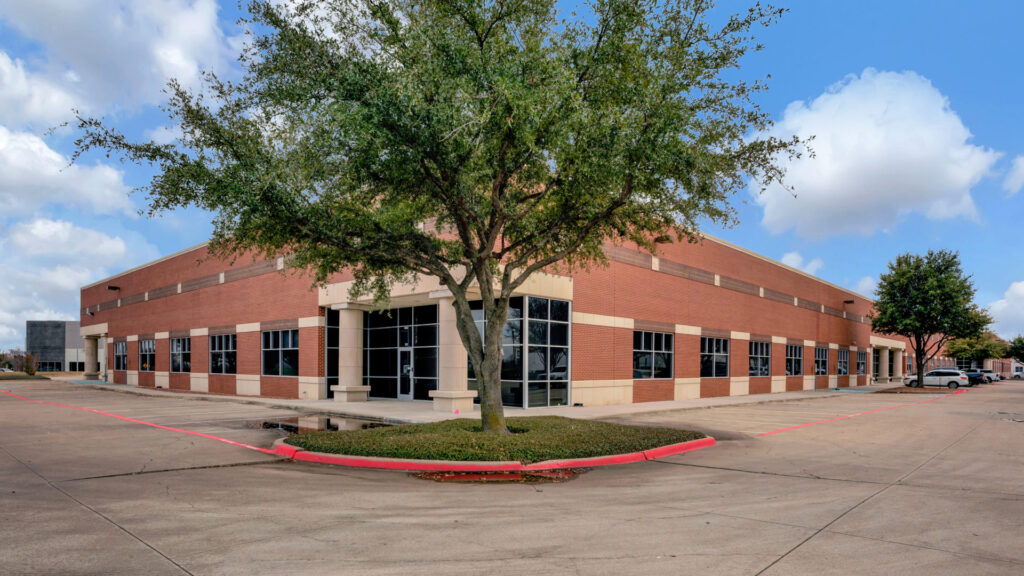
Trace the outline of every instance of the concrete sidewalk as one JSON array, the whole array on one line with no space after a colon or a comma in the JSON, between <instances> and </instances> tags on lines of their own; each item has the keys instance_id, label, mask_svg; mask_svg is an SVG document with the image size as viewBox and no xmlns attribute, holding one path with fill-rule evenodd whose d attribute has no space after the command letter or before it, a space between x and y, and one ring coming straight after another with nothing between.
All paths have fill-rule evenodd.
<instances>
[{"instance_id":1,"label":"concrete sidewalk","mask_svg":"<svg viewBox=\"0 0 1024 576\"><path fill-rule=\"evenodd\" d=\"M479 418L479 406L475 407L472 413L451 414L434 411L431 402L372 399L366 402L343 403L332 400L301 400L197 394L170 391L60 377L55 379L97 389L149 396L220 402L230 402L293 410L309 413L317 413L395 423L434 422L457 418ZM619 405L578 407L564 406L524 409L505 406L506 417L546 416L550 415L584 419L600 419L658 412L798 400L833 398L856 392L873 392L891 387L895 384L887 383L849 389L830 389L673 401L651 402Z\"/></svg>"}]
</instances>

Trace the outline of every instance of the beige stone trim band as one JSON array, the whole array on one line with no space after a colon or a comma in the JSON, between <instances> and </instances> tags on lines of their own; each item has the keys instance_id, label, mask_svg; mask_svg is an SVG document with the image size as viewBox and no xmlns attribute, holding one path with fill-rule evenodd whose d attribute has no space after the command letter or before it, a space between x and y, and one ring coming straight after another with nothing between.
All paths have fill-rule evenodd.
<instances>
[{"instance_id":1,"label":"beige stone trim band","mask_svg":"<svg viewBox=\"0 0 1024 576\"><path fill-rule=\"evenodd\" d=\"M626 318L596 314L573 312L572 317L573 323L580 324L618 328L634 329L634 320L631 318Z\"/></svg>"},{"instance_id":2,"label":"beige stone trim band","mask_svg":"<svg viewBox=\"0 0 1024 576\"><path fill-rule=\"evenodd\" d=\"M306 317L298 319L298 328L318 327L322 327L326 325L326 321L325 317L321 316L316 316L312 317Z\"/></svg>"},{"instance_id":3,"label":"beige stone trim band","mask_svg":"<svg viewBox=\"0 0 1024 576\"><path fill-rule=\"evenodd\" d=\"M100 323L87 326L80 326L79 333L82 337L102 335L108 333L108 323Z\"/></svg>"}]
</instances>

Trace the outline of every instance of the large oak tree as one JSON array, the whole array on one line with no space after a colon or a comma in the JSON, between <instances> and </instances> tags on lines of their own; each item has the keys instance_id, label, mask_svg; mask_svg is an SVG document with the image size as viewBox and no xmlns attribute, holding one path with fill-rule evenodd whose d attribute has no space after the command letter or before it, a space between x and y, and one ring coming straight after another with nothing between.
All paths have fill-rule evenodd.
<instances>
[{"instance_id":1,"label":"large oak tree","mask_svg":"<svg viewBox=\"0 0 1024 576\"><path fill-rule=\"evenodd\" d=\"M779 156L799 154L801 142L764 136L771 123L754 101L764 82L741 79L740 58L756 48L752 30L773 23L782 11L757 5L727 19L707 0L593 0L580 16L559 17L553 0L310 0L287 3L257 1L250 4L252 37L242 58L244 78L234 83L209 75L202 95L170 83L168 112L184 136L173 144L132 141L95 118L79 118L78 154L97 149L158 168L147 189L150 214L190 205L215 213L212 248L224 257L245 252L292 255L292 265L312 271L321 283L343 268L354 272L358 290L385 300L391 285L421 275L437 277L453 294L459 332L479 381L483 429L505 432L500 386L501 334L512 294L530 275L555 265L563 272L603 262L605 242L630 242L652 251L656 242L694 238L700 224L733 222L730 197L752 178L763 186L781 177ZM475 328L469 305L477 289L489 322L483 339Z\"/></svg>"}]
</instances>

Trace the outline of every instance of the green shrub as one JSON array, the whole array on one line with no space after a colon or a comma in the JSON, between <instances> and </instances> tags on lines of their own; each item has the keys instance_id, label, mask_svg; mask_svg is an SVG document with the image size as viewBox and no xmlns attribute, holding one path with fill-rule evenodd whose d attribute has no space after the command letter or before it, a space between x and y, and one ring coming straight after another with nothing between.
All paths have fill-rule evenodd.
<instances>
[{"instance_id":1,"label":"green shrub","mask_svg":"<svg viewBox=\"0 0 1024 576\"><path fill-rule=\"evenodd\" d=\"M26 375L30 376L34 376L36 373L36 361L34 355L29 354L25 356L25 360L24 371Z\"/></svg>"},{"instance_id":2,"label":"green shrub","mask_svg":"<svg viewBox=\"0 0 1024 576\"><path fill-rule=\"evenodd\" d=\"M675 429L632 426L551 416L506 419L510 434L482 434L479 419L457 419L434 423L404 425L363 430L327 431L298 434L287 439L287 443L311 451L350 455L418 459L466 461L517 461L528 463L550 460L601 456L636 452L705 437L702 433Z\"/></svg>"}]
</instances>

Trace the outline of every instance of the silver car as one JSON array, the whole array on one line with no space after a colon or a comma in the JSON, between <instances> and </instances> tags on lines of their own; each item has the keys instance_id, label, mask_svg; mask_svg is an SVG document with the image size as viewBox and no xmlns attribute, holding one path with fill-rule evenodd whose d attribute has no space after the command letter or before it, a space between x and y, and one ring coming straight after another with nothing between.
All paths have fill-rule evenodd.
<instances>
[{"instance_id":1,"label":"silver car","mask_svg":"<svg viewBox=\"0 0 1024 576\"><path fill-rule=\"evenodd\" d=\"M969 379L964 371L953 369L937 369L926 373L924 376L924 386L943 386L952 389L956 389L961 386L969 386ZM917 381L917 376L907 376L904 380L905 386L913 386Z\"/></svg>"}]
</instances>

